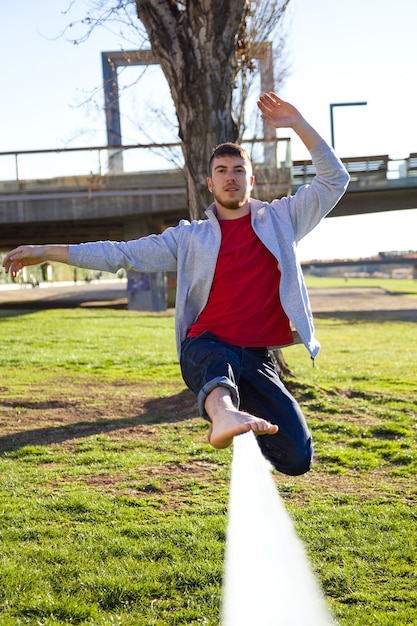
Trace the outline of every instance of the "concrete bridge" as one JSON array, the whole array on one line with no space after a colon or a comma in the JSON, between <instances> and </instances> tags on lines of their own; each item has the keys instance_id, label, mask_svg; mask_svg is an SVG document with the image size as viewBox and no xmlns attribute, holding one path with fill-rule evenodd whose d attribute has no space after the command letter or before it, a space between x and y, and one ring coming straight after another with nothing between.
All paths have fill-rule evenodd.
<instances>
[{"instance_id":1,"label":"concrete bridge","mask_svg":"<svg viewBox=\"0 0 417 626\"><path fill-rule=\"evenodd\" d=\"M84 152L96 153L109 155L112 149L106 146L81 149L52 150L0 153L0 157L14 158L16 166L14 179L0 181L0 250L6 250L21 243L73 243L103 239L124 240L162 231L168 226L177 223L180 218L189 218L183 172L179 169L117 173L102 173L100 166L97 173L21 179L18 162L29 157L36 160L43 156L57 158L63 154L77 157ZM388 155L343 158L351 176L351 181L347 192L330 216L334 216L417 208L417 152L400 161L389 159ZM300 185L310 182L315 172L310 161L290 161L287 156L278 168L265 167L261 161L255 168L256 181L254 196L268 200L294 192ZM130 150L149 149L149 146L124 146L117 148L125 154Z\"/></svg>"}]
</instances>

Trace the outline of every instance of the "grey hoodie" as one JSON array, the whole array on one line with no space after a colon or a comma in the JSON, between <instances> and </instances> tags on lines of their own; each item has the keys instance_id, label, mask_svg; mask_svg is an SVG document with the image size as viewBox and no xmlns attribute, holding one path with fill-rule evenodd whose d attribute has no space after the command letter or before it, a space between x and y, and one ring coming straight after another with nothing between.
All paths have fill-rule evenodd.
<instances>
[{"instance_id":1,"label":"grey hoodie","mask_svg":"<svg viewBox=\"0 0 417 626\"><path fill-rule=\"evenodd\" d=\"M189 328L203 309L208 299L214 275L221 239L221 231L216 215L215 207L213 203L206 211L207 219L189 221L181 220L177 226L166 229L162 234L152 235L126 242L114 242L108 241L70 245L68 263L75 266L114 272L121 268L144 272L177 271L177 289L175 310L176 320L176 339L178 355ZM341 162L324 140L310 152L316 169L316 175L310 184L300 187L294 195L274 200L270 203L250 199L252 226L258 237L276 258L281 272L280 295L282 305L293 327L313 358L317 355L321 346L314 335L314 325L308 295L299 261L296 254L297 243L317 225L326 214L330 212L345 192L349 181L349 175Z\"/></svg>"}]
</instances>

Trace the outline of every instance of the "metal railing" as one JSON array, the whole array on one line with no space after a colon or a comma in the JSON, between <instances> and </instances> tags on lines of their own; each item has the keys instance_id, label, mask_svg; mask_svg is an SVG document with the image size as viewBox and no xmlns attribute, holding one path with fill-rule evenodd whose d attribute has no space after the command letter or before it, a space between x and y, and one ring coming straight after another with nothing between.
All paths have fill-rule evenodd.
<instances>
[{"instance_id":1,"label":"metal railing","mask_svg":"<svg viewBox=\"0 0 417 626\"><path fill-rule=\"evenodd\" d=\"M134 144L119 146L98 146L12 151L0 152L0 192L7 193L31 189L50 188L71 188L82 185L109 184L117 179L121 185L125 175L168 174L172 176L182 170L184 162L180 143ZM405 159L390 159L388 155L378 156L349 157L342 159L351 175L351 185L358 185L368 187L375 185L389 185L400 179L408 185L417 183L417 162L416 153L412 153ZM241 141L247 149L258 173L273 171L275 167L282 171L295 186L310 182L315 172L311 160L291 161L291 138L277 138L267 142L262 138L254 138Z\"/></svg>"},{"instance_id":2,"label":"metal railing","mask_svg":"<svg viewBox=\"0 0 417 626\"><path fill-rule=\"evenodd\" d=\"M38 179L47 179L70 176L85 176L89 175L108 176L136 172L165 171L183 169L184 162L180 143L158 143L156 144L134 144L118 146L98 146L10 151L0 152L0 181L18 181ZM276 138L267 142L262 137L241 141L242 145L250 145L249 152L253 161L271 167L289 166L291 159L290 138ZM275 145L271 153L271 144Z\"/></svg>"},{"instance_id":3,"label":"metal railing","mask_svg":"<svg viewBox=\"0 0 417 626\"><path fill-rule=\"evenodd\" d=\"M19 180L35 178L49 178L58 176L78 174L82 175L95 174L100 176L113 173L111 165L116 156L122 155L131 151L146 150L148 155L158 151L171 150L171 159L174 158L174 150L178 151L180 144L176 143L163 143L159 144L136 144L120 146L98 146L27 150L0 152L0 159L4 160L6 158L12 159L13 165L7 169L4 165L0 165L0 180ZM66 162L71 169L64 175L55 161L51 161L57 156L72 157ZM29 168L36 173L36 176L21 175L23 160L23 167ZM171 168L178 168L178 164L172 163ZM42 157L49 157L41 163ZM54 173L51 177L51 169ZM164 159L169 162L169 158ZM78 171L81 166L82 171Z\"/></svg>"}]
</instances>

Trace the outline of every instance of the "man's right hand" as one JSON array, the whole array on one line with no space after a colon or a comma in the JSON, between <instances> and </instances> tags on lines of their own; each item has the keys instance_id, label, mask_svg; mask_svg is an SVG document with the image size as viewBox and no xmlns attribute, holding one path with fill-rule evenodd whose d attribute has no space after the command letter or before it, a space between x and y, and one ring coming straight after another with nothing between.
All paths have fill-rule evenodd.
<instances>
[{"instance_id":1,"label":"man's right hand","mask_svg":"<svg viewBox=\"0 0 417 626\"><path fill-rule=\"evenodd\" d=\"M67 262L68 256L68 245L29 245L27 246L19 246L5 255L2 265L5 269L6 273L10 273L15 278L24 266L34 265L42 263L48 260L63 262Z\"/></svg>"}]
</instances>

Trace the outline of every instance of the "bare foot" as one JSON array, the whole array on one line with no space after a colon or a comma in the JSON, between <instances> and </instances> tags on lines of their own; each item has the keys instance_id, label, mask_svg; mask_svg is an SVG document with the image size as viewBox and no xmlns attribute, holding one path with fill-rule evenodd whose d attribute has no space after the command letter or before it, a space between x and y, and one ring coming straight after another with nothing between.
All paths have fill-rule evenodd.
<instances>
[{"instance_id":1,"label":"bare foot","mask_svg":"<svg viewBox=\"0 0 417 626\"><path fill-rule=\"evenodd\" d=\"M278 431L278 427L261 418L258 418L247 413L240 411L236 410L226 410L223 415L218 415L210 425L208 436L208 441L214 448L221 449L229 447L233 440L234 436L245 433L251 430L257 435L270 434L276 434Z\"/></svg>"},{"instance_id":2,"label":"bare foot","mask_svg":"<svg viewBox=\"0 0 417 626\"><path fill-rule=\"evenodd\" d=\"M223 387L217 387L210 393L206 399L205 407L211 422L208 435L209 442L214 448L221 449L229 447L233 440L234 436L245 433L251 430L257 435L270 434L272 435L278 433L278 427L261 418L256 417L248 413L238 410L233 404L229 391Z\"/></svg>"}]
</instances>

